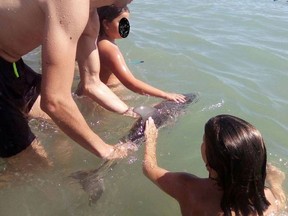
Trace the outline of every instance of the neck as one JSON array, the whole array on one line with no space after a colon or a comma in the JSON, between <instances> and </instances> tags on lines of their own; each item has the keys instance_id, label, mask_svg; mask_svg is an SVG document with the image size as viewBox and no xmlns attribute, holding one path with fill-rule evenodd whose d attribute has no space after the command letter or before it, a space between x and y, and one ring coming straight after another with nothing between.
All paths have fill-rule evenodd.
<instances>
[{"instance_id":1,"label":"neck","mask_svg":"<svg viewBox=\"0 0 288 216\"><path fill-rule=\"evenodd\" d=\"M98 37L100 38L98 39L99 41L102 40L107 40L114 44L115 44L115 39L111 38L105 34Z\"/></svg>"}]
</instances>

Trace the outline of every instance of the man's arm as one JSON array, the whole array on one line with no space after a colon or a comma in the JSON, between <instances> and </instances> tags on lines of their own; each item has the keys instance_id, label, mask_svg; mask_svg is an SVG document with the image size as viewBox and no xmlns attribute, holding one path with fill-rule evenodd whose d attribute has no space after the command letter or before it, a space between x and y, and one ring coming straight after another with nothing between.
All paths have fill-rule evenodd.
<instances>
[{"instance_id":1,"label":"man's arm","mask_svg":"<svg viewBox=\"0 0 288 216\"><path fill-rule=\"evenodd\" d=\"M56 0L49 0L44 8L46 23L42 48L42 66L41 107L67 135L89 151L100 157L108 157L113 151L113 147L107 144L89 128L72 97L71 92L71 88L73 80L77 42L86 25L89 14L89 0L74 0L76 1L64 0L60 1Z\"/></svg>"},{"instance_id":2,"label":"man's arm","mask_svg":"<svg viewBox=\"0 0 288 216\"><path fill-rule=\"evenodd\" d=\"M99 77L100 69L100 62L98 50L96 41L98 36L99 26L99 21L96 9L95 12L91 13L89 21L85 29L84 33L80 38L78 43L77 52L77 60L79 68L81 78L81 82L79 86L81 94L83 94L89 97L95 101L108 110L122 114L126 112L129 107L103 83L101 81Z\"/></svg>"}]
</instances>

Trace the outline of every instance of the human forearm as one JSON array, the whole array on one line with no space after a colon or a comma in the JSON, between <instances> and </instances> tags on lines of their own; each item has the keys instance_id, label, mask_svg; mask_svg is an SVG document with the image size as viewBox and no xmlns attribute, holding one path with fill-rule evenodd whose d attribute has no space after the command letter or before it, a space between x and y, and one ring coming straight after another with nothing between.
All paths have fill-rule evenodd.
<instances>
[{"instance_id":1,"label":"human forearm","mask_svg":"<svg viewBox=\"0 0 288 216\"><path fill-rule=\"evenodd\" d=\"M142 167L143 168L143 172L145 175L147 177L155 184L164 191L171 196L177 199L177 194L181 193L182 190L178 190L174 183L178 181L178 176L180 176L176 173L172 173L165 169L158 166L157 162L156 151L156 144L158 133L158 132L153 120L150 116L146 122L146 127L145 132L146 142L144 155L144 159Z\"/></svg>"},{"instance_id":2,"label":"human forearm","mask_svg":"<svg viewBox=\"0 0 288 216\"><path fill-rule=\"evenodd\" d=\"M129 81L121 81L125 86L125 87L134 92L140 94L144 95L148 95L165 99L167 99L166 96L167 96L166 92L163 91L148 84L142 81L135 78L134 78Z\"/></svg>"},{"instance_id":3,"label":"human forearm","mask_svg":"<svg viewBox=\"0 0 288 216\"><path fill-rule=\"evenodd\" d=\"M157 183L157 181L166 171L158 166L157 162L156 151L156 145L158 134L158 130L157 130L153 120L150 116L146 123L145 136L146 139L145 146L144 158L142 167L143 169L143 173L152 181L156 183Z\"/></svg>"},{"instance_id":4,"label":"human forearm","mask_svg":"<svg viewBox=\"0 0 288 216\"><path fill-rule=\"evenodd\" d=\"M103 107L108 110L114 112L121 114L123 114L129 107L116 95L104 84L100 81L95 82L86 80L85 83L81 84L80 88L82 88L82 94L90 98L98 103Z\"/></svg>"},{"instance_id":5,"label":"human forearm","mask_svg":"<svg viewBox=\"0 0 288 216\"><path fill-rule=\"evenodd\" d=\"M59 99L55 100L56 98L52 100L45 98L41 100L41 106L44 111L48 114L64 133L65 133L76 142L89 151L99 157L104 158L108 156L113 150L113 147L107 144L98 136L90 129L75 103L72 98L63 98L63 100Z\"/></svg>"},{"instance_id":6,"label":"human forearm","mask_svg":"<svg viewBox=\"0 0 288 216\"><path fill-rule=\"evenodd\" d=\"M155 180L154 173L155 169L159 168L158 167L156 155L156 141L147 139L146 142L144 157L143 164L143 172L147 177L153 181Z\"/></svg>"},{"instance_id":7,"label":"human forearm","mask_svg":"<svg viewBox=\"0 0 288 216\"><path fill-rule=\"evenodd\" d=\"M121 114L125 113L128 109L128 106L116 95L100 80L99 76L100 68L99 55L97 47L95 45L96 35L88 31L88 35L82 35L78 43L77 56L77 60L79 68L81 78L81 82L79 84L77 92L84 95L89 97L98 103L106 109L110 111L115 112ZM90 24L94 26L92 20ZM91 17L90 20L96 19ZM97 18L98 20L98 15L96 14Z\"/></svg>"},{"instance_id":8,"label":"human forearm","mask_svg":"<svg viewBox=\"0 0 288 216\"><path fill-rule=\"evenodd\" d=\"M82 146L94 154L100 157L106 157L112 152L114 148L107 144L90 129L80 112L71 95L71 88L73 83L76 52L79 39L87 25L89 12L89 2L69 1L49 1L49 13L54 14L45 20L45 25L43 30L42 53L42 69L41 92L41 107L54 121L59 127L64 132L70 137ZM84 51L84 58L92 49ZM63 12L62 8L67 8Z\"/></svg>"},{"instance_id":9,"label":"human forearm","mask_svg":"<svg viewBox=\"0 0 288 216\"><path fill-rule=\"evenodd\" d=\"M181 94L165 92L142 81L135 78L134 77L134 81L128 82L130 83L126 82L125 86L132 91L144 95L148 95L165 99L172 100L176 102L185 102L185 96Z\"/></svg>"}]
</instances>

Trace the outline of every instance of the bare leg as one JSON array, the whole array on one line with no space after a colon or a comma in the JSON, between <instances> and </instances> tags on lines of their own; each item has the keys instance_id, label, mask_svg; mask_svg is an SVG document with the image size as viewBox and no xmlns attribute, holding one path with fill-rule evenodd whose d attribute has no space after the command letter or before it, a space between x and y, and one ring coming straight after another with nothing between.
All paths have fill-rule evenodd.
<instances>
[{"instance_id":1,"label":"bare leg","mask_svg":"<svg viewBox=\"0 0 288 216\"><path fill-rule=\"evenodd\" d=\"M0 172L0 188L4 188L9 187L12 185L18 185L22 182L30 178L28 176L33 176L36 172L45 169L51 168L53 165L52 161L50 161L45 150L38 140L36 138L29 147L24 150L16 155L8 158L3 159L5 162L6 166L4 170Z\"/></svg>"},{"instance_id":2,"label":"bare leg","mask_svg":"<svg viewBox=\"0 0 288 216\"><path fill-rule=\"evenodd\" d=\"M26 148L26 149L14 156L10 157L6 159L7 165L7 170L11 171L30 172L33 170L41 169L45 168L50 167L52 166L52 162L48 160L48 156L44 148L40 142L36 139L35 138L31 145Z\"/></svg>"},{"instance_id":3,"label":"bare leg","mask_svg":"<svg viewBox=\"0 0 288 216\"><path fill-rule=\"evenodd\" d=\"M36 100L31 109L29 113L28 112L28 116L32 118L36 118L49 119L49 120L51 119L40 107L40 102L41 96L38 96L37 100Z\"/></svg>"}]
</instances>

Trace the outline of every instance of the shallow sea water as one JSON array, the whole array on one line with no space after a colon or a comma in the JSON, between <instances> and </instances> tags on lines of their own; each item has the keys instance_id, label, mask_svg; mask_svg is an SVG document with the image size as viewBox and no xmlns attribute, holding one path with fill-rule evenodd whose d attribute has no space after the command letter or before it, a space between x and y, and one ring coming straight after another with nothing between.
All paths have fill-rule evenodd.
<instances>
[{"instance_id":1,"label":"shallow sea water","mask_svg":"<svg viewBox=\"0 0 288 216\"><path fill-rule=\"evenodd\" d=\"M210 117L224 113L236 115L249 121L259 129L265 139L268 153L268 160L288 175L288 144L287 140L288 124L288 96L287 92L288 74L288 3L283 0L274 1L270 0L203 1L187 0L171 1L165 0L155 1L149 0L143 1L135 0L129 7L131 11L131 32L128 38L118 42L130 68L137 77L155 86L167 91L183 93L198 92L200 96L199 101L188 108L185 116L180 117L176 122L160 130L157 150L160 165L172 171L186 171L203 177L207 176L200 152L204 124ZM50 163L49 167L37 162L30 164L28 171L24 173L18 170L13 170L5 178L1 175L8 167L4 160L0 160L1 184L0 195L0 215L7 216L29 215L34 216L54 215L61 216L71 215L84 216L92 215L103 216L140 216L155 215L172 216L181 215L178 204L146 179L142 173L141 166L143 155L143 147L129 157L121 161L114 167L103 172L104 192L96 203L90 203L88 194L69 175L80 170L84 171L97 168L102 161L86 151L65 136L54 124L36 120L29 123L43 145ZM74 98L91 128L108 143L117 143L119 139L127 133L133 124L133 120L108 112L86 98ZM118 94L130 106L151 105L162 100L130 93L127 89ZM27 63L40 73L40 50L38 49L24 57ZM73 90L80 79L76 72ZM286 179L285 188L287 193L288 184Z\"/></svg>"}]
</instances>

